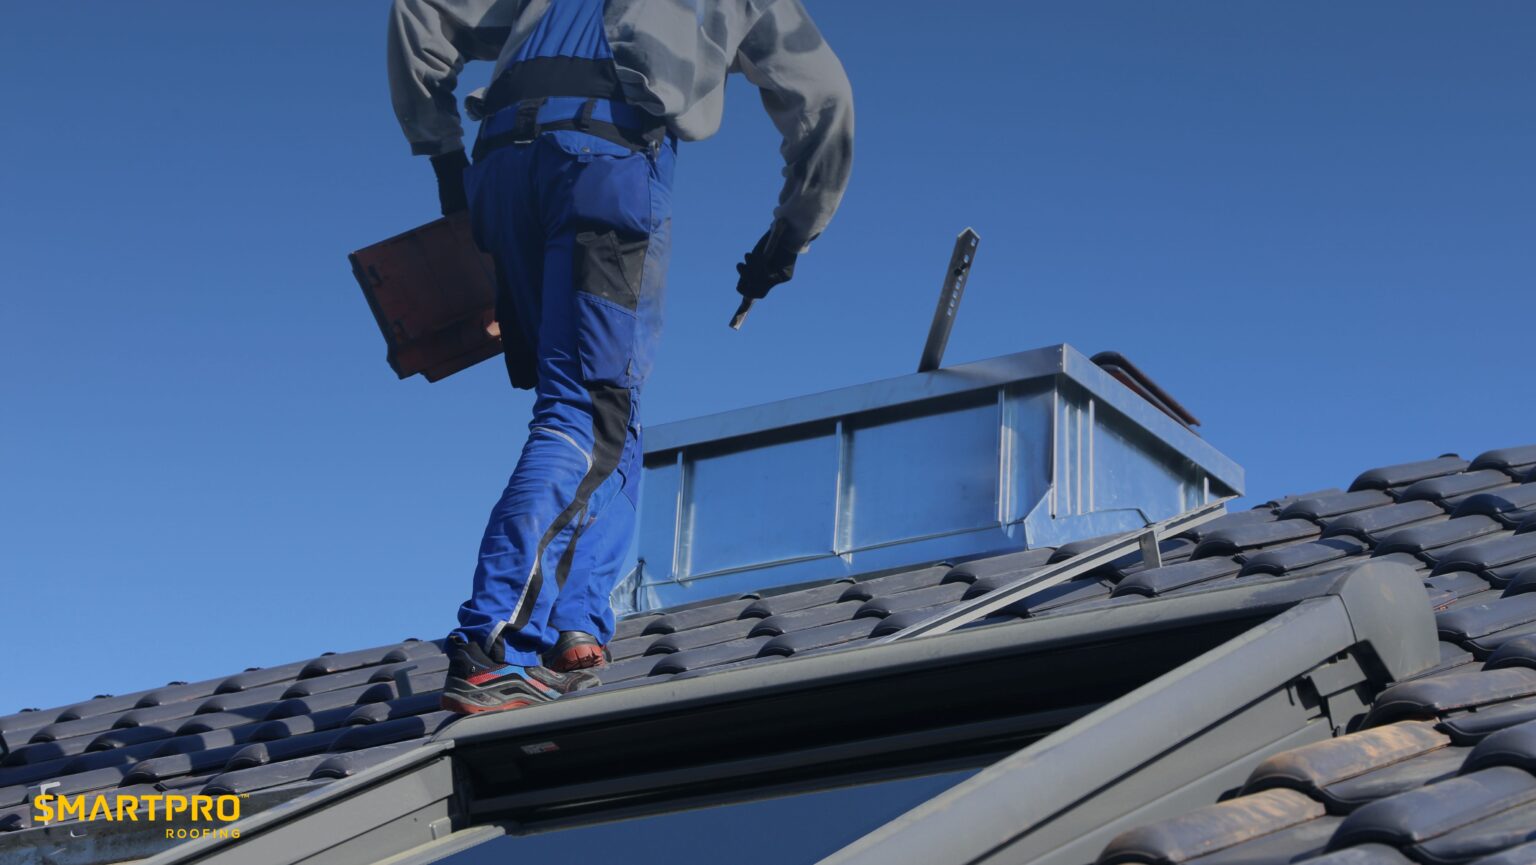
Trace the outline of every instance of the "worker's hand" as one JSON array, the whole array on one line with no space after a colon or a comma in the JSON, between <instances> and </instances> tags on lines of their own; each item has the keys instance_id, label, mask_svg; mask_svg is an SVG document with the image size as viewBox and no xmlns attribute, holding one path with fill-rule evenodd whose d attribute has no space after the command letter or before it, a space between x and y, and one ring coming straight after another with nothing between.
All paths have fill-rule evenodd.
<instances>
[{"instance_id":1,"label":"worker's hand","mask_svg":"<svg viewBox=\"0 0 1536 865\"><path fill-rule=\"evenodd\" d=\"M437 180L441 212L445 216L468 209L465 187L464 174L469 163L464 151L461 149L429 158Z\"/></svg>"},{"instance_id":2,"label":"worker's hand","mask_svg":"<svg viewBox=\"0 0 1536 865\"><path fill-rule=\"evenodd\" d=\"M773 287L789 281L793 276L798 253L798 246L785 242L781 231L771 228L737 266L739 277L737 290L744 298L755 300L765 297Z\"/></svg>"}]
</instances>

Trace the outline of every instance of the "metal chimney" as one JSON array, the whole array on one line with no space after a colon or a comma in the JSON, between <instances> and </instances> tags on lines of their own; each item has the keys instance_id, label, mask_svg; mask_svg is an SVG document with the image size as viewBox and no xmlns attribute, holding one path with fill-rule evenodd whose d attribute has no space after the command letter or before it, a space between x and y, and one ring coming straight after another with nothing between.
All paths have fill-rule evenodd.
<instances>
[{"instance_id":1,"label":"metal chimney","mask_svg":"<svg viewBox=\"0 0 1536 865\"><path fill-rule=\"evenodd\" d=\"M1061 345L648 428L640 520L633 570L615 593L616 610L640 610L793 584L1065 542L1138 528L1220 497L1243 492L1243 471L1237 464L1070 346Z\"/></svg>"}]
</instances>

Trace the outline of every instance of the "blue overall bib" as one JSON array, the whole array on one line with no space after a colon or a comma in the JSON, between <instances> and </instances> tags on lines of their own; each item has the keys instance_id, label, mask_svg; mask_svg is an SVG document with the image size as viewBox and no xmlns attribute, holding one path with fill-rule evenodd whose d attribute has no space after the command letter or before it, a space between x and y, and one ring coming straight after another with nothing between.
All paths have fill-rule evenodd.
<instances>
[{"instance_id":1,"label":"blue overall bib","mask_svg":"<svg viewBox=\"0 0 1536 865\"><path fill-rule=\"evenodd\" d=\"M611 55L602 24L603 0L556 0L502 77L548 90L519 98L482 122L480 145L466 180L474 237L498 264L504 341L528 361L537 396L528 435L515 471L491 514L481 546L471 596L460 608L458 634L491 652L502 639L506 662L534 666L563 630L586 631L606 645L614 630L609 595L620 578L635 526L641 467L640 395L657 343L669 249L670 196L676 142L669 138L640 139L640 131L656 128L656 119L614 98L593 98L580 86L563 92L561 76L582 66L604 70ZM582 130L598 126L611 131L605 136Z\"/></svg>"}]
</instances>

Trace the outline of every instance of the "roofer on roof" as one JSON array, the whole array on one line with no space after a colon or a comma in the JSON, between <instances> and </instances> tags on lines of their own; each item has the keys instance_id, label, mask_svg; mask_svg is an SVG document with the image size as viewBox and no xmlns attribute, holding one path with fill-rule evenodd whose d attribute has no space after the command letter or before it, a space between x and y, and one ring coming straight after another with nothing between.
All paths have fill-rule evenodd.
<instances>
[{"instance_id":1,"label":"roofer on roof","mask_svg":"<svg viewBox=\"0 0 1536 865\"><path fill-rule=\"evenodd\" d=\"M796 257L829 223L846 187L852 160L853 108L847 75L798 0L395 0L389 28L389 75L394 107L414 153L431 157L444 215L468 209L476 242L496 260L499 286L497 309L512 385L536 390L535 412L520 460L486 527L470 598L460 608L443 706L453 711L472 712L528 706L594 684L614 622L608 598L619 577L634 531L642 455L639 399L658 339L670 237L671 182L678 141L707 139L721 124L726 74L738 70L761 90L762 101L784 139L785 181L770 228L738 268L742 298L755 300L792 276ZM453 91L465 61L496 60L492 84L464 100L471 117L483 118L469 165Z\"/></svg>"}]
</instances>

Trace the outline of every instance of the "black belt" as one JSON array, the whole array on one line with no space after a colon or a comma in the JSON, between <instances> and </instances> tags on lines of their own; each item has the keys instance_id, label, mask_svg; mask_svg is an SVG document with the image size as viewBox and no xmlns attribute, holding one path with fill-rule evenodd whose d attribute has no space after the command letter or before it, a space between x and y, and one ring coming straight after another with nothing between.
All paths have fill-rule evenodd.
<instances>
[{"instance_id":1,"label":"black belt","mask_svg":"<svg viewBox=\"0 0 1536 865\"><path fill-rule=\"evenodd\" d=\"M511 128L488 136L484 132L492 123L493 118L487 118L483 123L471 155L477 161L487 154L502 147L531 143L543 132L567 130L583 132L638 152L656 153L667 136L666 125L657 118L643 129L623 126L593 116L598 101L595 97L584 100L570 117L547 117L541 122L539 116L549 99L545 98L523 99L513 108L502 109L515 112ZM638 109L623 106L627 111L639 113Z\"/></svg>"}]
</instances>

